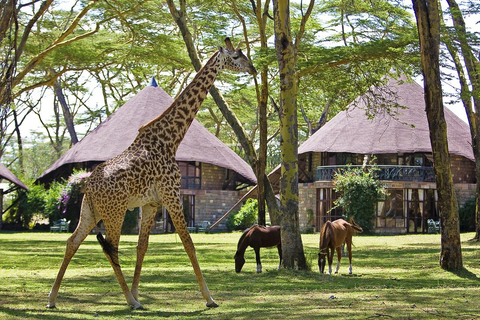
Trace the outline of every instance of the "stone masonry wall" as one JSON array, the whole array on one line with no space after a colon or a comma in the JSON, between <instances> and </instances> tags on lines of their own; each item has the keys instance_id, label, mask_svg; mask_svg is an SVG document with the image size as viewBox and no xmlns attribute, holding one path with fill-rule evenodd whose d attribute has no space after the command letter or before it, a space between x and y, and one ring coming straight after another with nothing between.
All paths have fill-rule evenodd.
<instances>
[{"instance_id":1,"label":"stone masonry wall","mask_svg":"<svg viewBox=\"0 0 480 320\"><path fill-rule=\"evenodd\" d=\"M453 183L466 183L470 184L475 183L475 163L472 161L464 157L456 155L451 155L451 167L453 179Z\"/></svg>"},{"instance_id":2,"label":"stone masonry wall","mask_svg":"<svg viewBox=\"0 0 480 320\"><path fill-rule=\"evenodd\" d=\"M202 183L201 190L221 190L226 178L226 170L228 169L223 168L207 163L202 163L202 174L201 179Z\"/></svg>"},{"instance_id":3,"label":"stone masonry wall","mask_svg":"<svg viewBox=\"0 0 480 320\"><path fill-rule=\"evenodd\" d=\"M202 223L202 221L208 221L212 224L216 222L220 218L247 192L243 191L212 190L211 190L198 190L195 194L195 222L197 225ZM227 230L226 225L227 217L214 229L214 232L225 231ZM234 210L239 210L241 207L241 203L240 205Z\"/></svg>"},{"instance_id":4,"label":"stone masonry wall","mask_svg":"<svg viewBox=\"0 0 480 320\"><path fill-rule=\"evenodd\" d=\"M309 221L309 213L308 215L309 210L312 210L313 214L312 218L315 219L316 205L316 189L314 183L300 183L299 186L299 226L302 233L310 230L314 221Z\"/></svg>"}]
</instances>

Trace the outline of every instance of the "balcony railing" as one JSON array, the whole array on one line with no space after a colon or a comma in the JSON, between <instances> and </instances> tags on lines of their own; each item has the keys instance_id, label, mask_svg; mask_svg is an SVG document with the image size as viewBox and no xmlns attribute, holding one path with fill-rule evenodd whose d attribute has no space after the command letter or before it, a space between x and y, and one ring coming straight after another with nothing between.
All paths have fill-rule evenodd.
<instances>
[{"instance_id":1,"label":"balcony railing","mask_svg":"<svg viewBox=\"0 0 480 320\"><path fill-rule=\"evenodd\" d=\"M188 176L182 176L181 179L181 188L184 189L201 189L201 179L200 177Z\"/></svg>"},{"instance_id":2,"label":"balcony railing","mask_svg":"<svg viewBox=\"0 0 480 320\"><path fill-rule=\"evenodd\" d=\"M379 169L376 173L379 180L398 181L405 181L428 182L435 182L434 167L412 166L399 166L379 165L375 167ZM321 166L316 168L316 181L330 181L334 179L334 175L337 170L352 168L360 168L363 166L357 165L352 165L348 166L344 165L337 165L335 166Z\"/></svg>"}]
</instances>

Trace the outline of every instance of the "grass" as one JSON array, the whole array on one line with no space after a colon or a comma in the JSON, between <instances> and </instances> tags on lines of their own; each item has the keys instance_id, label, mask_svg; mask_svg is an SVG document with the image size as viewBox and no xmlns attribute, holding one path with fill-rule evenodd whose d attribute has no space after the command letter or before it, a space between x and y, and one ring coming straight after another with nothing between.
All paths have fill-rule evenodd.
<instances>
[{"instance_id":1,"label":"grass","mask_svg":"<svg viewBox=\"0 0 480 320\"><path fill-rule=\"evenodd\" d=\"M140 287L140 301L147 310L131 311L127 305L112 270L93 235L87 237L68 268L59 293L56 310L46 309L47 297L63 257L67 235L44 233L0 233L0 319L159 319L163 318L184 319L422 319L480 319L480 253L478 243L469 241L474 234L462 234L463 271L449 272L439 268L440 235L368 236L354 236L353 261L353 275L348 275L348 258L343 257L339 274L331 276L318 274L317 257L318 235L302 235L305 253L312 271L299 271L277 270L278 256L276 248L262 249L263 273L257 275L253 250L247 250L245 266L240 274L235 274L233 256L241 233L221 234L192 234L199 261L213 297L220 306L213 309L206 308L189 261L178 236L174 234L151 235L149 250L145 258ZM120 260L127 283L131 282L134 270L137 236L122 236L120 248Z\"/></svg>"}]
</instances>

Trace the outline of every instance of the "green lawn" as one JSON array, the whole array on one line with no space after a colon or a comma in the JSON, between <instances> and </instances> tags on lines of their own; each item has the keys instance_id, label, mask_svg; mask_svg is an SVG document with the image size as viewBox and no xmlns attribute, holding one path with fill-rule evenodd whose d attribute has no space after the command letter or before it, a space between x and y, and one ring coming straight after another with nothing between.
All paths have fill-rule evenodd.
<instances>
[{"instance_id":1,"label":"green lawn","mask_svg":"<svg viewBox=\"0 0 480 320\"><path fill-rule=\"evenodd\" d=\"M439 269L440 235L374 236L354 236L353 261L353 275L348 275L348 258L343 257L339 275L319 275L316 259L319 235L302 235L305 253L312 270L307 272L277 271L278 257L276 248L262 249L263 273L257 275L253 250L247 249L245 265L241 274L235 274L233 257L240 233L222 234L192 234L199 261L213 297L220 306L214 309L206 308L187 256L177 234L151 235L149 250L145 259L140 287L140 301L147 310L130 311L111 268L94 236L89 236L83 244L70 264L60 290L55 310L46 309L47 296L62 260L67 235L44 233L0 233L0 319L158 319L170 317L174 319L417 319L480 319L480 253L478 243L468 241L474 234L462 234L462 245L464 270L454 273ZM136 236L122 236L120 248L120 261L128 284L132 279L135 261Z\"/></svg>"}]
</instances>

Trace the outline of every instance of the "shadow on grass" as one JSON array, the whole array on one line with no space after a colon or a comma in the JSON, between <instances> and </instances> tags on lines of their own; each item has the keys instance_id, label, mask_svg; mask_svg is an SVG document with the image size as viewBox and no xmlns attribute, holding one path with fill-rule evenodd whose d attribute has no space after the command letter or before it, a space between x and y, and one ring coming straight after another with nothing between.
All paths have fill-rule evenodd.
<instances>
[{"instance_id":1,"label":"shadow on grass","mask_svg":"<svg viewBox=\"0 0 480 320\"><path fill-rule=\"evenodd\" d=\"M86 318L100 317L98 318L124 319L133 317L138 318L154 319L163 318L169 318L190 317L193 319L200 317L207 310L183 311L175 312L177 311L148 310L148 308L143 310L132 310L126 305L124 310L112 311L92 311L87 313L82 308L65 311L60 308L52 309L29 308L19 309L0 306L0 314L4 315L9 319L15 318L22 319L78 319L78 315L82 315Z\"/></svg>"},{"instance_id":2,"label":"shadow on grass","mask_svg":"<svg viewBox=\"0 0 480 320\"><path fill-rule=\"evenodd\" d=\"M465 268L461 268L463 269L452 271L450 271L450 272L458 277L471 280L480 282L480 278L478 276L467 269Z\"/></svg>"}]
</instances>

